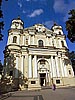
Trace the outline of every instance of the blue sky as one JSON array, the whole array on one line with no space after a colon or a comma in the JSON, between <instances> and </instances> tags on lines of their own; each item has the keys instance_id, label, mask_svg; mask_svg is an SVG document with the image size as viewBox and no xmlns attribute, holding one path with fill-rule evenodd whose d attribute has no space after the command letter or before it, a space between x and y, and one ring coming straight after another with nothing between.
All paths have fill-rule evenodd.
<instances>
[{"instance_id":1,"label":"blue sky","mask_svg":"<svg viewBox=\"0 0 75 100\"><path fill-rule=\"evenodd\" d=\"M10 27L12 19L17 18L19 15L20 17L24 22L24 28L31 26L37 23L39 23L44 24L47 28L51 28L51 27L53 24L53 22L56 22L57 24L62 26L63 28L64 34L68 35L67 34L67 32L65 28L65 22L68 18L68 14L69 10L74 9L75 9L75 0L9 0L7 1L3 0L2 8L3 10L4 17L3 19L5 23L4 30L2 32L4 36L3 39L3 41L0 41L0 59L2 62L3 63L4 56L3 54L3 50L4 50L7 43L8 33L7 31L11 28ZM75 51L75 43L71 43L66 37L67 44L70 51Z\"/></svg>"}]
</instances>

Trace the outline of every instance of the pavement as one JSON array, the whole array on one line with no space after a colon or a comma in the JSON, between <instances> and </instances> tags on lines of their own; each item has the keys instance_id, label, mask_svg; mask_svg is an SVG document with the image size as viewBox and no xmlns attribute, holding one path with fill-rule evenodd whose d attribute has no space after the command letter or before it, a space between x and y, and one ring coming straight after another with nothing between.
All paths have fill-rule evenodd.
<instances>
[{"instance_id":1,"label":"pavement","mask_svg":"<svg viewBox=\"0 0 75 100\"><path fill-rule=\"evenodd\" d=\"M49 89L47 88L48 89L34 90L25 90L21 91L9 92L10 93L3 94L0 96L0 100L75 100L75 87L70 87L66 88L59 88L55 90L55 91L50 88Z\"/></svg>"}]
</instances>

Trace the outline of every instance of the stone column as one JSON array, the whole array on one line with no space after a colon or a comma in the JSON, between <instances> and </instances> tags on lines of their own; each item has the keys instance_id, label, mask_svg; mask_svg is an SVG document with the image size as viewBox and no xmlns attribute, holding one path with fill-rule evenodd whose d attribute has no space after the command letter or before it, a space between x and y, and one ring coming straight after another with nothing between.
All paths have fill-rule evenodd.
<instances>
[{"instance_id":1,"label":"stone column","mask_svg":"<svg viewBox=\"0 0 75 100\"><path fill-rule=\"evenodd\" d=\"M34 59L34 70L33 73L34 71L33 77L36 78L37 78L37 56L35 54Z\"/></svg>"},{"instance_id":2,"label":"stone column","mask_svg":"<svg viewBox=\"0 0 75 100\"><path fill-rule=\"evenodd\" d=\"M18 78L19 74L18 76L18 69L19 71L18 66L18 57L16 57L16 61L15 72L15 78Z\"/></svg>"},{"instance_id":3,"label":"stone column","mask_svg":"<svg viewBox=\"0 0 75 100\"><path fill-rule=\"evenodd\" d=\"M49 67L50 70L49 71L51 79L52 77L52 69L51 58L49 59L49 63L50 69Z\"/></svg>"},{"instance_id":4,"label":"stone column","mask_svg":"<svg viewBox=\"0 0 75 100\"><path fill-rule=\"evenodd\" d=\"M53 60L53 56L51 56L51 61L52 73L52 77L54 77L54 71Z\"/></svg>"},{"instance_id":5,"label":"stone column","mask_svg":"<svg viewBox=\"0 0 75 100\"><path fill-rule=\"evenodd\" d=\"M48 78L47 73L47 69L46 71L46 85L47 87Z\"/></svg>"},{"instance_id":6,"label":"stone column","mask_svg":"<svg viewBox=\"0 0 75 100\"><path fill-rule=\"evenodd\" d=\"M63 64L64 68L65 77L69 76L68 75L67 68L66 67L65 60L63 60Z\"/></svg>"},{"instance_id":7,"label":"stone column","mask_svg":"<svg viewBox=\"0 0 75 100\"><path fill-rule=\"evenodd\" d=\"M23 74L24 70L24 57L22 55L21 60L21 68L22 78L23 76L24 72Z\"/></svg>"},{"instance_id":8,"label":"stone column","mask_svg":"<svg viewBox=\"0 0 75 100\"><path fill-rule=\"evenodd\" d=\"M56 59L54 57L53 61L54 69L54 77L57 77L57 72L56 63Z\"/></svg>"},{"instance_id":9,"label":"stone column","mask_svg":"<svg viewBox=\"0 0 75 100\"><path fill-rule=\"evenodd\" d=\"M28 70L28 74L29 78L32 78L32 58L30 54L29 56L29 65L27 66L29 66Z\"/></svg>"},{"instance_id":10,"label":"stone column","mask_svg":"<svg viewBox=\"0 0 75 100\"><path fill-rule=\"evenodd\" d=\"M61 73L62 77L64 77L64 69L63 66L64 68L61 57L60 59L60 61Z\"/></svg>"},{"instance_id":11,"label":"stone column","mask_svg":"<svg viewBox=\"0 0 75 100\"><path fill-rule=\"evenodd\" d=\"M58 62L58 57L55 57L56 63L56 67L57 73L57 77L60 77L59 69Z\"/></svg>"},{"instance_id":12,"label":"stone column","mask_svg":"<svg viewBox=\"0 0 75 100\"><path fill-rule=\"evenodd\" d=\"M46 78L47 84L49 81L49 74L47 69L46 71Z\"/></svg>"}]
</instances>

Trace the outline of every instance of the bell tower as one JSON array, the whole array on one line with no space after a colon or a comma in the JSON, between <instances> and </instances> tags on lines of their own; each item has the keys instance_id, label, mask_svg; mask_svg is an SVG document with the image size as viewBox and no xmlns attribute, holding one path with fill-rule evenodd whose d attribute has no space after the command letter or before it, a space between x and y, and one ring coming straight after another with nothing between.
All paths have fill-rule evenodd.
<instances>
[{"instance_id":1,"label":"bell tower","mask_svg":"<svg viewBox=\"0 0 75 100\"><path fill-rule=\"evenodd\" d=\"M20 35L22 32L24 28L24 23L20 18L20 17L17 18L12 20L10 30L9 28L8 35L8 40L7 45L11 44L12 46L12 44L17 45L15 44L20 45Z\"/></svg>"},{"instance_id":2,"label":"bell tower","mask_svg":"<svg viewBox=\"0 0 75 100\"><path fill-rule=\"evenodd\" d=\"M24 28L24 24L22 20L21 20L19 16L17 19L12 20L11 29L23 29Z\"/></svg>"}]
</instances>

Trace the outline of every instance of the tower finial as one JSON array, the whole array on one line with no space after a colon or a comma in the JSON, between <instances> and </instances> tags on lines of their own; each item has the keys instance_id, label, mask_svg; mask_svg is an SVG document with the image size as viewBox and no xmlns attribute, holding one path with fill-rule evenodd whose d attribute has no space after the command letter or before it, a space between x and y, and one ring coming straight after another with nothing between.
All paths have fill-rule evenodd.
<instances>
[{"instance_id":1,"label":"tower finial","mask_svg":"<svg viewBox=\"0 0 75 100\"><path fill-rule=\"evenodd\" d=\"M53 26L57 26L57 22L56 24L55 20Z\"/></svg>"},{"instance_id":2,"label":"tower finial","mask_svg":"<svg viewBox=\"0 0 75 100\"><path fill-rule=\"evenodd\" d=\"M20 20L20 16L19 14L17 19Z\"/></svg>"}]
</instances>

